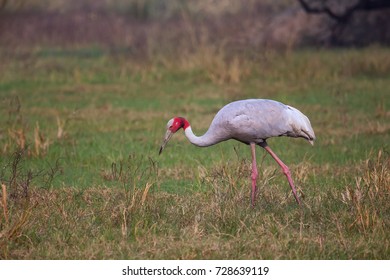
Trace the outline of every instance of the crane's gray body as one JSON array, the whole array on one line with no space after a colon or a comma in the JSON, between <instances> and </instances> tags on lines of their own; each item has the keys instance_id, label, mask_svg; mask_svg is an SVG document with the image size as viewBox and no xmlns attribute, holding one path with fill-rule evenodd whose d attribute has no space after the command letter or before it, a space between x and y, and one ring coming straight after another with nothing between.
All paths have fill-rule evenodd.
<instances>
[{"instance_id":1,"label":"crane's gray body","mask_svg":"<svg viewBox=\"0 0 390 280\"><path fill-rule=\"evenodd\" d=\"M315 139L315 135L308 118L298 110L292 107L273 100L261 99L249 99L247 100L235 101L223 107L215 116L207 132L201 136L195 136L189 123L186 119L180 117L176 117L168 121L166 135L158 153L160 154L174 133L183 128L186 136L192 144L202 147L210 146L226 140L233 139L237 140L246 144L250 144L252 153L252 172L251 174L252 188L251 200L254 207L257 189L256 182L258 175L255 152L256 144L264 148L275 160L280 166L286 176L295 198L298 204L300 204L299 198L288 168L271 149L266 142L267 138L279 136L300 137L308 140L312 144Z\"/></svg>"},{"instance_id":2,"label":"crane's gray body","mask_svg":"<svg viewBox=\"0 0 390 280\"><path fill-rule=\"evenodd\" d=\"M263 99L249 99L232 102L223 107L215 116L207 132L201 138L203 140L193 144L200 146L208 146L230 139L234 139L247 144L253 143L260 144L264 143L268 138L278 136L301 137L306 139L311 143L315 139L315 135L308 118L298 110L292 107L273 100Z\"/></svg>"}]
</instances>

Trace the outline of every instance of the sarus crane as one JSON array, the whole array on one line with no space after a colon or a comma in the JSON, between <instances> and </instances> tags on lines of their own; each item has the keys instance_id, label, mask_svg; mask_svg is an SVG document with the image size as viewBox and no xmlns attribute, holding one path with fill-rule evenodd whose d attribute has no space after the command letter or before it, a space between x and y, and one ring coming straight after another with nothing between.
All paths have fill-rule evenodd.
<instances>
[{"instance_id":1,"label":"sarus crane","mask_svg":"<svg viewBox=\"0 0 390 280\"><path fill-rule=\"evenodd\" d=\"M267 139L272 137L283 136L306 139L313 145L315 139L315 135L308 117L295 108L277 101L266 99L246 99L232 102L226 105L218 111L211 123L206 133L202 136L196 136L193 132L189 121L182 117L175 117L168 121L167 126L167 130L162 144L159 151L161 153L174 133L183 128L186 136L191 143L200 147L206 147L231 139L239 141L251 146L252 162L251 181L252 185L251 192L251 202L254 207L257 188L256 183L258 176L255 149L257 145L265 149L280 166L287 179L297 203L301 203L291 176L290 170L272 150L267 143Z\"/></svg>"}]
</instances>

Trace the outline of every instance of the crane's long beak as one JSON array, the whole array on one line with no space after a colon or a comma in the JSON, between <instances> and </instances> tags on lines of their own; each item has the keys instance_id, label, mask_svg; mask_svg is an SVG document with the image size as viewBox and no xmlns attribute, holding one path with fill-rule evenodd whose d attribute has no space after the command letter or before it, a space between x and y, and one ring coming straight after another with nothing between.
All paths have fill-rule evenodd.
<instances>
[{"instance_id":1,"label":"crane's long beak","mask_svg":"<svg viewBox=\"0 0 390 280\"><path fill-rule=\"evenodd\" d=\"M168 129L166 132L164 139L159 151L159 155L161 154L166 145L169 141L171 137L172 137L174 133Z\"/></svg>"}]
</instances>

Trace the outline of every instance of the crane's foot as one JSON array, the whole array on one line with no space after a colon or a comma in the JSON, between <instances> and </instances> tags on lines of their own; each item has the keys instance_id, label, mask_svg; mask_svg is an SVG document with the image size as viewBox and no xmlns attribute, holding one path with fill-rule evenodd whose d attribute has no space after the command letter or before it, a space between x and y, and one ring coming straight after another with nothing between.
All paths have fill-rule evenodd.
<instances>
[{"instance_id":1,"label":"crane's foot","mask_svg":"<svg viewBox=\"0 0 390 280\"><path fill-rule=\"evenodd\" d=\"M293 192L293 194L297 203L300 205L301 205L301 202L299 198L296 193L297 192Z\"/></svg>"},{"instance_id":2,"label":"crane's foot","mask_svg":"<svg viewBox=\"0 0 390 280\"><path fill-rule=\"evenodd\" d=\"M255 205L255 203L257 191L256 181L253 181L252 179L252 185L251 198L251 202L253 208Z\"/></svg>"},{"instance_id":3,"label":"crane's foot","mask_svg":"<svg viewBox=\"0 0 390 280\"><path fill-rule=\"evenodd\" d=\"M301 204L301 202L297 194L297 192L291 176L291 173L289 169L283 162L281 166L284 174L287 178L289 184L292 190L292 192L296 201L300 206Z\"/></svg>"}]
</instances>

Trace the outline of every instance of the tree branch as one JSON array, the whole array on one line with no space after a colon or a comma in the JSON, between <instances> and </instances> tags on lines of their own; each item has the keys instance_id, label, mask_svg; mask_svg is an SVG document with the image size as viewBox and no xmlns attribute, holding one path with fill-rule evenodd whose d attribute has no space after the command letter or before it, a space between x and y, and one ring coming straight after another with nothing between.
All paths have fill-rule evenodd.
<instances>
[{"instance_id":1,"label":"tree branch","mask_svg":"<svg viewBox=\"0 0 390 280\"><path fill-rule=\"evenodd\" d=\"M321 0L322 4L320 7L316 7L312 6L308 3L310 1L302 0L298 0L303 9L308 13L320 14L324 13L328 15L332 18L339 22L346 23L355 11L368 11L377 10L385 8L390 8L390 0L360 0L350 7L346 8L344 12L339 14L334 12L328 4L327 6L326 0Z\"/></svg>"}]
</instances>

